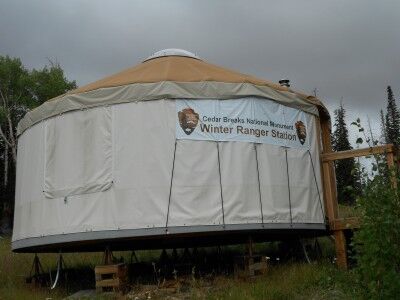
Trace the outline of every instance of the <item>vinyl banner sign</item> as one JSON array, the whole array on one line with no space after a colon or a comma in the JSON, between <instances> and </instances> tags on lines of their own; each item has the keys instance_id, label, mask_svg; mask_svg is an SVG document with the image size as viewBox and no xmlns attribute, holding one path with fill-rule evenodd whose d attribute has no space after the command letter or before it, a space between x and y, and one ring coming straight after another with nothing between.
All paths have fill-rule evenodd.
<instances>
[{"instance_id":1,"label":"vinyl banner sign","mask_svg":"<svg viewBox=\"0 0 400 300\"><path fill-rule=\"evenodd\" d=\"M311 120L312 116L300 110L284 106L270 100L255 98L241 98L243 99L221 100L176 100L176 137L179 139L221 141L235 141L261 143L277 145L298 148L309 148L309 139L308 124L311 124Z\"/></svg>"}]
</instances>

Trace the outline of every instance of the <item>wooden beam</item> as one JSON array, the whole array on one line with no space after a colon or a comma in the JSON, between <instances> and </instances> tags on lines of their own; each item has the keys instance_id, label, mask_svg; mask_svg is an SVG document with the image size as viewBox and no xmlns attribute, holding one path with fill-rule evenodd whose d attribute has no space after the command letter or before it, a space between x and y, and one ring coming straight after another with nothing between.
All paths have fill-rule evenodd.
<instances>
[{"instance_id":1,"label":"wooden beam","mask_svg":"<svg viewBox=\"0 0 400 300\"><path fill-rule=\"evenodd\" d=\"M322 154L322 162L327 162L337 160L352 158L356 157L372 155L389 153L393 153L393 147L392 143L387 145L377 146L366 148L350 150L345 151L333 152L326 152Z\"/></svg>"},{"instance_id":2,"label":"wooden beam","mask_svg":"<svg viewBox=\"0 0 400 300\"><path fill-rule=\"evenodd\" d=\"M392 144L345 151L335 152L332 151L330 132L330 125L329 120L320 120L323 151L321 155L324 195L325 200L326 214L328 218L330 230L332 230L335 240L335 244L337 263L338 267L345 270L348 268L347 257L347 248L344 230L359 227L359 222L357 218L338 219L338 204L336 190L336 178L334 168L333 161L337 160L379 154L386 154L387 163L390 169L394 172L394 161L393 154L394 148ZM396 187L396 177L391 174L392 186Z\"/></svg>"},{"instance_id":3,"label":"wooden beam","mask_svg":"<svg viewBox=\"0 0 400 300\"><path fill-rule=\"evenodd\" d=\"M96 288L105 287L119 287L121 284L121 280L118 278L112 279L114 278L109 278L111 279L104 279L96 281Z\"/></svg>"},{"instance_id":4,"label":"wooden beam","mask_svg":"<svg viewBox=\"0 0 400 300\"><path fill-rule=\"evenodd\" d=\"M334 167L332 161L323 161L322 166L323 174L322 172L324 199L325 201L326 215L329 221L332 221L338 218L338 205L336 193L336 181ZM320 126L321 124L321 135L322 141L323 153L327 154L332 152L331 138L330 131L330 121L327 119L321 119Z\"/></svg>"},{"instance_id":5,"label":"wooden beam","mask_svg":"<svg viewBox=\"0 0 400 300\"><path fill-rule=\"evenodd\" d=\"M323 151L322 144L323 146L322 138L321 121L320 117L316 117L316 122L317 140L318 152L320 155L324 152ZM325 220L327 216L326 206L327 208L326 197L325 192L326 194L324 183L324 170L322 162L321 155L319 159L320 161L320 172L322 188L321 192L323 193L324 215Z\"/></svg>"},{"instance_id":6,"label":"wooden beam","mask_svg":"<svg viewBox=\"0 0 400 300\"><path fill-rule=\"evenodd\" d=\"M394 160L394 156L393 152L387 152L386 157L387 165L389 170L389 174L391 182L392 187L395 189L397 189L397 182Z\"/></svg>"},{"instance_id":7,"label":"wooden beam","mask_svg":"<svg viewBox=\"0 0 400 300\"><path fill-rule=\"evenodd\" d=\"M330 130L331 128L329 119L321 119L321 134L323 150L323 153L321 158L323 171L323 183L325 204L326 210L326 214L328 218L330 224L335 221L338 217L338 204L336 190L336 179L333 161L323 160L323 155L327 155L332 153L331 137ZM343 231L334 231L335 245L336 254L337 262L338 267L342 269L347 269L347 260L346 243L345 236Z\"/></svg>"},{"instance_id":8,"label":"wooden beam","mask_svg":"<svg viewBox=\"0 0 400 300\"><path fill-rule=\"evenodd\" d=\"M388 150L386 157L387 161L387 164L389 168L393 168L394 166L394 156L392 151L389 152Z\"/></svg>"},{"instance_id":9,"label":"wooden beam","mask_svg":"<svg viewBox=\"0 0 400 300\"><path fill-rule=\"evenodd\" d=\"M333 221L329 223L329 229L333 231L342 230L359 228L360 227L360 223L358 218L356 217L350 217L348 218L344 218L333 220Z\"/></svg>"}]
</instances>

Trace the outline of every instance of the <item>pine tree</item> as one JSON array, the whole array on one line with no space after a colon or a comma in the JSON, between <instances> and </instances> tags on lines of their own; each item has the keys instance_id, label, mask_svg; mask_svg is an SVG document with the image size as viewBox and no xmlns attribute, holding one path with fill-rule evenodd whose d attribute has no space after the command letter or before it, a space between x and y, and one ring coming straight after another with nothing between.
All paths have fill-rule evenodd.
<instances>
[{"instance_id":1,"label":"pine tree","mask_svg":"<svg viewBox=\"0 0 400 300\"><path fill-rule=\"evenodd\" d=\"M388 86L387 89L387 101L388 99L387 108L387 112L385 120L386 133L387 141L388 143L392 143L395 145L399 145L400 141L400 113L397 107L394 96L392 90L390 86Z\"/></svg>"},{"instance_id":2,"label":"pine tree","mask_svg":"<svg viewBox=\"0 0 400 300\"><path fill-rule=\"evenodd\" d=\"M355 198L354 191L358 189L357 178L353 170L355 169L355 162L353 158L349 159L335 161L336 178L337 182L337 187L338 197L339 203L354 204ZM343 151L352 149L349 139L347 126L345 120L345 115L346 111L342 103L340 107L334 111L335 119L334 125L335 129L332 136L332 145L334 151Z\"/></svg>"},{"instance_id":3,"label":"pine tree","mask_svg":"<svg viewBox=\"0 0 400 300\"><path fill-rule=\"evenodd\" d=\"M380 123L381 135L380 140L381 144L387 144L388 142L386 126L386 121L384 113L382 109L380 111Z\"/></svg>"}]
</instances>

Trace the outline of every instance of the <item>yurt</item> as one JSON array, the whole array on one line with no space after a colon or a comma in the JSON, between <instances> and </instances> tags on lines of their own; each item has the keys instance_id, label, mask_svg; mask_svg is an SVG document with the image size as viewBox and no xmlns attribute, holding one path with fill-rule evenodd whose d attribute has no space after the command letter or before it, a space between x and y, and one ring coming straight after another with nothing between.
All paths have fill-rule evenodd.
<instances>
[{"instance_id":1,"label":"yurt","mask_svg":"<svg viewBox=\"0 0 400 300\"><path fill-rule=\"evenodd\" d=\"M322 234L326 231L325 210L321 172L319 118L330 118L325 108L318 99L294 91L289 87L233 71L208 63L192 53L177 49L166 49L158 52L133 67L49 100L25 115L18 125L18 154L14 227L12 239L12 251L23 252L89 251L103 249L107 244L116 249L135 249L173 247L181 245L227 243L238 242L250 235L260 239L305 234Z\"/></svg>"}]
</instances>

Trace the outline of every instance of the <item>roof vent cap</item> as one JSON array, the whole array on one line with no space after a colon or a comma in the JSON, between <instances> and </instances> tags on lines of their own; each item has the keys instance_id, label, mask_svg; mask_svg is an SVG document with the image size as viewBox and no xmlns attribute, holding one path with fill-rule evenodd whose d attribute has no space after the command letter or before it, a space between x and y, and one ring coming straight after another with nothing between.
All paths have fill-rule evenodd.
<instances>
[{"instance_id":1,"label":"roof vent cap","mask_svg":"<svg viewBox=\"0 0 400 300\"><path fill-rule=\"evenodd\" d=\"M200 57L193 53L186 50L174 48L169 48L171 49L167 49L161 50L153 54L144 60L145 61L161 57L172 56L177 56L188 57L198 59L200 59Z\"/></svg>"},{"instance_id":2,"label":"roof vent cap","mask_svg":"<svg viewBox=\"0 0 400 300\"><path fill-rule=\"evenodd\" d=\"M279 80L279 84L282 86L286 87L290 87L290 80L286 78Z\"/></svg>"}]
</instances>

